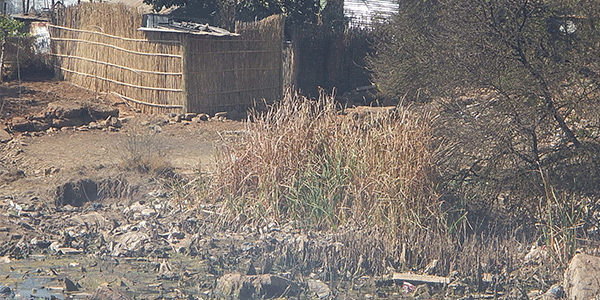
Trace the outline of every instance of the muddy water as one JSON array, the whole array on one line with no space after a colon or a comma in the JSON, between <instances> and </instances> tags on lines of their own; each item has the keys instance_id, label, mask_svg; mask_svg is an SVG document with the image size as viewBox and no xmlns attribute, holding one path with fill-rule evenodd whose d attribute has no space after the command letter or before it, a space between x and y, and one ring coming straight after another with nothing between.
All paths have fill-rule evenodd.
<instances>
[{"instance_id":1,"label":"muddy water","mask_svg":"<svg viewBox=\"0 0 600 300\"><path fill-rule=\"evenodd\" d=\"M13 260L9 263L0 264L0 282L11 289L11 295L0 295L0 299L83 299L90 296L99 285L106 284L131 298L139 299L158 298L174 299L197 295L195 297L208 296L216 281L216 277L207 272L207 262L188 256L175 256L169 259L123 258L84 256L82 255L60 257L45 255L38 255L20 260ZM78 291L66 291L64 279L69 279L78 286Z\"/></svg>"}]
</instances>

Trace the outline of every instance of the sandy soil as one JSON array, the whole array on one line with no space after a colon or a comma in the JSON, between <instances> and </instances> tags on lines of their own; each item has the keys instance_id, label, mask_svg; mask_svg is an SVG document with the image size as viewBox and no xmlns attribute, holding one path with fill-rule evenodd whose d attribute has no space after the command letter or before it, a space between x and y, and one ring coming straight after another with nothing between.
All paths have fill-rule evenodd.
<instances>
[{"instance_id":1,"label":"sandy soil","mask_svg":"<svg viewBox=\"0 0 600 300\"><path fill-rule=\"evenodd\" d=\"M8 143L0 144L3 150L0 169L7 173L23 171L24 176L17 176L14 181L8 180L0 181L0 196L16 196L26 193L32 194L32 187L39 193L54 189L59 182L75 177L103 175L112 172L119 173L133 135L144 135L144 146L151 152L159 152L176 170L179 174L192 174L200 169L207 170L214 164L214 148L224 136L220 133L244 129L244 123L230 120L220 121L170 123L167 115L145 115L134 112L130 107L122 103L111 103L119 108L124 126L117 132L94 130L83 131L72 129L31 134L15 132L13 140ZM24 82L20 85L14 82L5 84L0 87L3 108L1 122L8 123L13 118L18 116L25 117L38 114L44 110L50 102L62 100L107 102L102 95L97 95L64 82L50 81ZM160 134L153 130L157 124L160 128Z\"/></svg>"}]
</instances>

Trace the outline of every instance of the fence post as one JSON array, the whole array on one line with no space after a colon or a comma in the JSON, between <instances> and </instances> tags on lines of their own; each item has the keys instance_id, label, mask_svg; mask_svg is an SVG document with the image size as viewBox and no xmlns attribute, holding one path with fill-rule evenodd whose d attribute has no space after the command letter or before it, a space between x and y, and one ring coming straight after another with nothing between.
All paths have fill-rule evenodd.
<instances>
[{"instance_id":1,"label":"fence post","mask_svg":"<svg viewBox=\"0 0 600 300\"><path fill-rule=\"evenodd\" d=\"M182 57L181 61L182 65L182 80L181 84L182 94L182 99L181 103L183 107L182 109L184 113L191 112L189 111L190 103L191 99L189 93L188 80L189 76L189 65L190 51L189 46L190 44L189 39L191 38L191 34L187 33L180 34L181 48L181 53Z\"/></svg>"}]
</instances>

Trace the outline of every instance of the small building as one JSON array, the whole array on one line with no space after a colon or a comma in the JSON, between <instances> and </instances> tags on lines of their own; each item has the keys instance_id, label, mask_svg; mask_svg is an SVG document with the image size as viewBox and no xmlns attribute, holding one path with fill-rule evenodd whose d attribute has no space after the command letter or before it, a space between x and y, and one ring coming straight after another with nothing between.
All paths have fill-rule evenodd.
<instances>
[{"instance_id":1,"label":"small building","mask_svg":"<svg viewBox=\"0 0 600 300\"><path fill-rule=\"evenodd\" d=\"M51 51L58 74L66 80L76 85L95 91L115 94L135 107L145 112L197 112L212 113L224 110L242 110L263 99L273 101L279 98L283 92L282 69L283 21L282 16L273 16L258 22L237 24L235 33L203 24L171 21L164 16L153 14L144 15L140 10L123 5L114 5L103 3L83 3L58 12L57 23L50 25Z\"/></svg>"}]
</instances>

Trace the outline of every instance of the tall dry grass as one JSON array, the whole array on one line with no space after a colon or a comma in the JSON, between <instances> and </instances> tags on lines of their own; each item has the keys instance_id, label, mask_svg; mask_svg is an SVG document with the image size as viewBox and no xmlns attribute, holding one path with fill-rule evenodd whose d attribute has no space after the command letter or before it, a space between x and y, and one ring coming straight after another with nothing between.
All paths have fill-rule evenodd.
<instances>
[{"instance_id":1,"label":"tall dry grass","mask_svg":"<svg viewBox=\"0 0 600 300\"><path fill-rule=\"evenodd\" d=\"M302 225L315 226L319 228L336 227L343 224L377 225L396 230L425 226L439 218L440 202L434 190L435 170L429 143L432 135L430 115L417 113L400 106L390 111L366 112L357 112L345 115L339 112L333 97L322 95L319 100L312 101L295 94L288 93L283 100L269 108L266 112L251 112L250 117L253 121L248 123L248 133L240 141L223 146L218 156L217 184L221 195L233 212L257 219L291 219Z\"/></svg>"}]
</instances>

